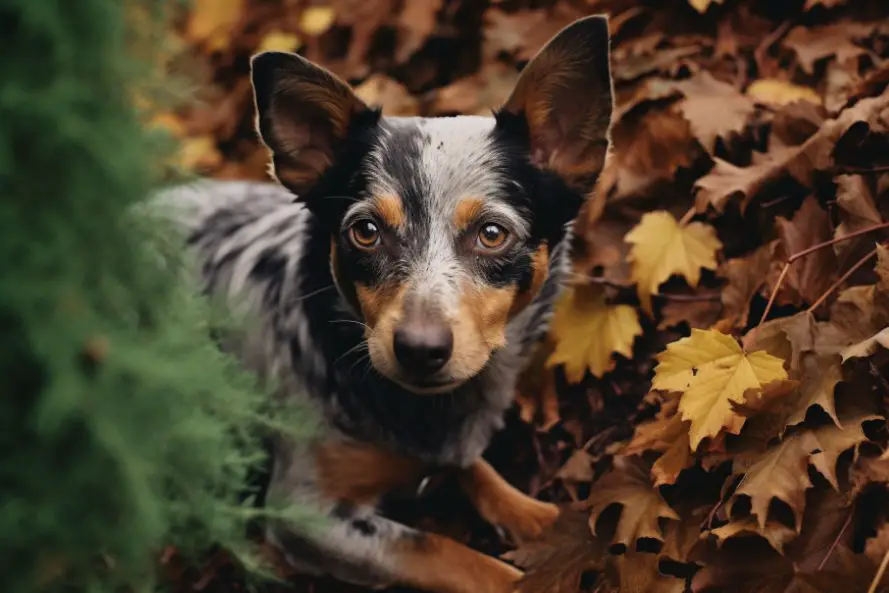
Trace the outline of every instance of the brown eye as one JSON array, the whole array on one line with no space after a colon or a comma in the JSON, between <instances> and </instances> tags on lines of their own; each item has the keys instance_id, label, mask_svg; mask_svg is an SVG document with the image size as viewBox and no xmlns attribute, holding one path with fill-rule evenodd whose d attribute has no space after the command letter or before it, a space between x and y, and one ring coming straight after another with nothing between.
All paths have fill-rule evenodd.
<instances>
[{"instance_id":1,"label":"brown eye","mask_svg":"<svg viewBox=\"0 0 889 593\"><path fill-rule=\"evenodd\" d=\"M490 250L498 249L505 244L508 234L504 228L496 224L488 223L481 227L478 236L478 243L482 248Z\"/></svg>"},{"instance_id":2,"label":"brown eye","mask_svg":"<svg viewBox=\"0 0 889 593\"><path fill-rule=\"evenodd\" d=\"M360 220L352 225L349 229L349 237L352 243L357 247L364 250L372 249L378 245L380 241L380 233L376 224L369 220Z\"/></svg>"}]
</instances>

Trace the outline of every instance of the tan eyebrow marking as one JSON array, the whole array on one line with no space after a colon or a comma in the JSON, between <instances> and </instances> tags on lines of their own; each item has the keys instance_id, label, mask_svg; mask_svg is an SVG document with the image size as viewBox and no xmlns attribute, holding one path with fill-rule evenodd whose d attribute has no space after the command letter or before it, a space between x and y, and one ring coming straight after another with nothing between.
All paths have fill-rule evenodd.
<instances>
[{"instance_id":1,"label":"tan eyebrow marking","mask_svg":"<svg viewBox=\"0 0 889 593\"><path fill-rule=\"evenodd\" d=\"M484 200L474 197L461 200L457 205L454 214L454 223L458 230L462 231L472 224L484 206Z\"/></svg>"},{"instance_id":2,"label":"tan eyebrow marking","mask_svg":"<svg viewBox=\"0 0 889 593\"><path fill-rule=\"evenodd\" d=\"M392 195L374 196L374 203L377 211L384 223L393 228L398 228L403 226L405 218L401 200L398 196Z\"/></svg>"}]
</instances>

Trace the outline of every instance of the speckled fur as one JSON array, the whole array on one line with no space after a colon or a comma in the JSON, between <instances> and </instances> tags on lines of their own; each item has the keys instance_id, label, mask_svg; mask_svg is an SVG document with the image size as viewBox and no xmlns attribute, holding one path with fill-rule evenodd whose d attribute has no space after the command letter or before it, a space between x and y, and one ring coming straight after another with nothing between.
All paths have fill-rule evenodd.
<instances>
[{"instance_id":1,"label":"speckled fur","mask_svg":"<svg viewBox=\"0 0 889 593\"><path fill-rule=\"evenodd\" d=\"M531 163L529 146L516 138L528 133L513 116L492 117L418 118L371 118L359 148L347 157L334 159L333 172L312 186L311 199L298 199L279 183L202 181L164 191L154 203L179 225L193 253L206 293L232 300L251 318L247 332L237 337L224 337L221 343L260 376L274 381L281 395L313 408L321 422L315 442L297 443L281 438L276 442L268 500L310 503L333 520L330 529L310 534L283 524L269 526L269 539L278 543L293 564L313 573L329 573L347 581L377 585L398 581L405 568L389 552L392 542L423 536L378 514L374 504L346 505L321 494L312 450L317 442L360 442L423 461L431 467L467 468L480 457L494 432L503 426L503 412L512 405L516 380L535 344L545 333L552 308L569 269L570 222L583 200L583 192ZM545 241L549 248L548 276L526 306L507 323L506 345L494 351L480 372L449 393L420 396L392 382L373 368L362 349L363 323L331 266L331 218L338 222L365 201L380 194L401 196L408 221L404 267L415 266L414 282L447 308L467 274L451 246L452 232L446 226L460 197L477 196L512 220L513 229L529 241ZM607 109L612 100L608 80Z\"/></svg>"}]
</instances>

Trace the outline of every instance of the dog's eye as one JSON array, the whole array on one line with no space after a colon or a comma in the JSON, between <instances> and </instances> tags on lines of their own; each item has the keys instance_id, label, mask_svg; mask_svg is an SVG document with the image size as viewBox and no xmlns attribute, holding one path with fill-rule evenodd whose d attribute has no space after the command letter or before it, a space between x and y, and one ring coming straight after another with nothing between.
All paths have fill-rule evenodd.
<instances>
[{"instance_id":1,"label":"dog's eye","mask_svg":"<svg viewBox=\"0 0 889 593\"><path fill-rule=\"evenodd\" d=\"M380 233L378 227L374 222L365 219L354 223L349 229L348 235L352 243L360 249L366 250L375 248L380 243Z\"/></svg>"},{"instance_id":2,"label":"dog's eye","mask_svg":"<svg viewBox=\"0 0 889 593\"><path fill-rule=\"evenodd\" d=\"M507 239L508 235L507 231L499 225L492 223L486 223L480 229L478 235L478 243L480 247L489 250L494 250L498 249L504 245Z\"/></svg>"}]
</instances>

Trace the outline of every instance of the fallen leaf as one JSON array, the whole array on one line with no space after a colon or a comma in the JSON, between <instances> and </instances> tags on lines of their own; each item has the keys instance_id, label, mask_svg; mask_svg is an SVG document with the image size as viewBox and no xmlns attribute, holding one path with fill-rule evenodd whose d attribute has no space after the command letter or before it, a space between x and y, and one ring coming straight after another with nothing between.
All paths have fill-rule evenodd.
<instances>
[{"instance_id":1,"label":"fallen leaf","mask_svg":"<svg viewBox=\"0 0 889 593\"><path fill-rule=\"evenodd\" d=\"M259 45L256 50L257 53L270 51L275 52L294 52L302 43L300 37L293 33L277 30L273 30L265 34L262 38Z\"/></svg>"},{"instance_id":2,"label":"fallen leaf","mask_svg":"<svg viewBox=\"0 0 889 593\"><path fill-rule=\"evenodd\" d=\"M527 364L517 383L516 394L516 402L518 406L521 420L531 425L539 418L538 427L546 433L561 420L560 416L559 403L553 371L546 367L546 362L554 348L552 337L548 336L535 350L530 360Z\"/></svg>"},{"instance_id":3,"label":"fallen leaf","mask_svg":"<svg viewBox=\"0 0 889 593\"><path fill-rule=\"evenodd\" d=\"M833 234L829 216L814 197L807 197L790 221L778 216L776 223L783 259L831 239ZM791 265L779 294L786 295L790 288L797 296L785 297L784 302L805 303L811 304L825 292L832 282L837 265L835 252L828 248L822 248L798 260Z\"/></svg>"},{"instance_id":4,"label":"fallen leaf","mask_svg":"<svg viewBox=\"0 0 889 593\"><path fill-rule=\"evenodd\" d=\"M742 454L736 455L732 473L745 476L727 505L730 514L741 495L750 498L751 512L755 517L760 528L764 529L768 519L769 506L774 498L786 503L794 513L796 530L800 529L803 514L805 507L805 491L812 486L807 473L810 454L817 448L818 444L810 433L805 432L799 435L793 435L767 450L764 454L746 455Z\"/></svg>"},{"instance_id":5,"label":"fallen leaf","mask_svg":"<svg viewBox=\"0 0 889 593\"><path fill-rule=\"evenodd\" d=\"M739 167L718 157L713 158L714 166L708 173L697 180L694 185L697 212L704 213L710 205L718 212L723 212L730 201L739 200L742 213L752 200L771 184L777 182L785 172L785 161L782 157L786 153L773 153L765 156L759 163L748 167Z\"/></svg>"},{"instance_id":6,"label":"fallen leaf","mask_svg":"<svg viewBox=\"0 0 889 593\"><path fill-rule=\"evenodd\" d=\"M719 81L706 71L701 71L691 79L679 82L675 85L686 97L678 104L682 114L689 122L694 135L708 152L714 153L717 139L726 137L733 133L737 134L743 131L755 110L755 103L751 98L741 93L732 85Z\"/></svg>"},{"instance_id":7,"label":"fallen leaf","mask_svg":"<svg viewBox=\"0 0 889 593\"><path fill-rule=\"evenodd\" d=\"M594 536L597 531L597 520L602 512L612 505L621 505L622 509L615 531L613 543L622 545L629 549L636 540L645 538L663 541L663 535L660 520L679 520L679 516L666 503L651 482L647 467L640 461L629 458L615 458L615 467L593 484L589 496L583 505L590 510L589 526Z\"/></svg>"},{"instance_id":8,"label":"fallen leaf","mask_svg":"<svg viewBox=\"0 0 889 593\"><path fill-rule=\"evenodd\" d=\"M859 358L871 356L880 347L889 349L889 326L876 334L846 348L841 351L842 360L844 362L852 358Z\"/></svg>"},{"instance_id":9,"label":"fallen leaf","mask_svg":"<svg viewBox=\"0 0 889 593\"><path fill-rule=\"evenodd\" d=\"M749 517L739 520L734 520L718 528L712 529L708 533L716 537L719 547L728 539L742 537L763 537L778 553L783 553L784 545L794 540L797 536L797 531L777 522L768 522L765 526L761 526L754 518Z\"/></svg>"},{"instance_id":10,"label":"fallen leaf","mask_svg":"<svg viewBox=\"0 0 889 593\"><path fill-rule=\"evenodd\" d=\"M577 383L583 380L588 368L595 377L600 377L613 368L615 363L613 356L614 352L631 359L633 342L642 332L637 313L633 307L626 305L610 305L605 302L604 292L600 287L592 285L580 285L565 291L557 305L552 324L552 333L556 342L555 350L547 361L548 366L564 365L566 376L570 382Z\"/></svg>"},{"instance_id":11,"label":"fallen leaf","mask_svg":"<svg viewBox=\"0 0 889 593\"><path fill-rule=\"evenodd\" d=\"M696 10L702 14L705 13L712 4L722 4L725 0L688 0L689 4Z\"/></svg>"},{"instance_id":12,"label":"fallen leaf","mask_svg":"<svg viewBox=\"0 0 889 593\"><path fill-rule=\"evenodd\" d=\"M815 91L808 87L794 84L785 80L773 79L760 79L755 81L747 88L746 93L749 97L758 102L776 106L783 106L798 101L806 101L817 104L821 104L821 98Z\"/></svg>"},{"instance_id":13,"label":"fallen leaf","mask_svg":"<svg viewBox=\"0 0 889 593\"><path fill-rule=\"evenodd\" d=\"M659 354L652 387L658 390L682 392L679 406L683 419L691 420L690 441L692 450L696 450L701 441L706 437L714 437L724 429L737 434L745 420L732 411L732 402L743 403L745 393L748 389L759 388L772 381L785 379L787 375L782 360L762 351L745 353L733 337L711 330L692 330L691 336L669 344L664 352Z\"/></svg>"},{"instance_id":14,"label":"fallen leaf","mask_svg":"<svg viewBox=\"0 0 889 593\"><path fill-rule=\"evenodd\" d=\"M193 43L202 44L212 51L223 49L230 43L234 28L241 18L245 9L245 0L194 0L191 7L185 33L187 39Z\"/></svg>"},{"instance_id":15,"label":"fallen leaf","mask_svg":"<svg viewBox=\"0 0 889 593\"><path fill-rule=\"evenodd\" d=\"M694 458L690 449L689 438L690 422L682 419L678 412L679 397L670 397L662 403L657 416L652 421L637 425L632 439L622 452L627 455L640 455L648 451L653 451L663 453L653 464L651 472L656 487L675 482L682 470L694 465Z\"/></svg>"},{"instance_id":16,"label":"fallen leaf","mask_svg":"<svg viewBox=\"0 0 889 593\"><path fill-rule=\"evenodd\" d=\"M660 285L672 275L682 275L691 287L696 287L700 279L701 268L714 270L717 266L716 254L722 246L712 226L697 222L681 226L670 213L663 211L647 212L638 224L626 235L625 240L632 245L630 252L633 279L637 282L638 295L645 311L651 312L651 296L657 292Z\"/></svg>"},{"instance_id":17,"label":"fallen leaf","mask_svg":"<svg viewBox=\"0 0 889 593\"><path fill-rule=\"evenodd\" d=\"M583 573L592 570L604 570L605 564L606 546L590 532L586 514L572 508L563 508L555 524L544 536L542 540L523 543L519 548L504 555L505 559L510 560L526 571L517 585L516 593L576 593Z\"/></svg>"},{"instance_id":18,"label":"fallen leaf","mask_svg":"<svg viewBox=\"0 0 889 593\"><path fill-rule=\"evenodd\" d=\"M846 21L823 26L811 27L799 26L792 28L782 42L795 52L804 71L809 74L814 74L815 62L835 55L836 60L843 63L864 53L864 49L854 43L855 39L866 36L873 30L873 26Z\"/></svg>"},{"instance_id":19,"label":"fallen leaf","mask_svg":"<svg viewBox=\"0 0 889 593\"><path fill-rule=\"evenodd\" d=\"M685 589L685 581L674 576L660 574L658 556L654 554L629 550L619 556L610 556L606 571L606 578L616 586L615 590L621 593L683 593Z\"/></svg>"},{"instance_id":20,"label":"fallen leaf","mask_svg":"<svg viewBox=\"0 0 889 593\"><path fill-rule=\"evenodd\" d=\"M820 356L808 353L801 356L800 383L796 399L796 411L787 421L787 425L795 425L803 422L809 409L813 406L819 406L838 425L840 424L837 415L834 394L836 386L842 379L842 372L839 358L835 356Z\"/></svg>"},{"instance_id":21,"label":"fallen leaf","mask_svg":"<svg viewBox=\"0 0 889 593\"><path fill-rule=\"evenodd\" d=\"M369 105L382 107L386 115L399 116L414 116L419 114L418 102L401 83L383 74L374 74L366 79L363 83L355 88L356 95Z\"/></svg>"},{"instance_id":22,"label":"fallen leaf","mask_svg":"<svg viewBox=\"0 0 889 593\"><path fill-rule=\"evenodd\" d=\"M328 6L312 6L306 8L302 13L299 22L300 31L310 36L317 36L329 30L336 20L336 14L333 8Z\"/></svg>"},{"instance_id":23,"label":"fallen leaf","mask_svg":"<svg viewBox=\"0 0 889 593\"><path fill-rule=\"evenodd\" d=\"M766 275L772 263L772 248L768 244L761 247L748 256L727 260L720 267L718 274L728 281L721 291L721 299L723 306L723 315L735 325L743 327L747 325L750 305L751 301L766 281Z\"/></svg>"},{"instance_id":24,"label":"fallen leaf","mask_svg":"<svg viewBox=\"0 0 889 593\"><path fill-rule=\"evenodd\" d=\"M594 476L592 464L593 464L593 457L583 449L575 450L564 465L560 468L555 477L564 481L568 481L577 483L582 482L591 482Z\"/></svg>"},{"instance_id":25,"label":"fallen leaf","mask_svg":"<svg viewBox=\"0 0 889 593\"><path fill-rule=\"evenodd\" d=\"M836 472L837 461L840 455L850 449L854 449L856 454L859 445L868 440L862 428L865 422L882 419L878 415L866 413L858 413L842 417L842 426L831 424L811 430L818 449L811 457L811 463L831 484L838 492L840 488Z\"/></svg>"}]
</instances>

